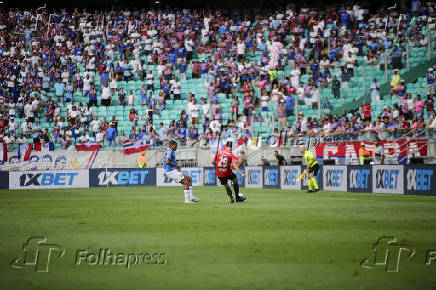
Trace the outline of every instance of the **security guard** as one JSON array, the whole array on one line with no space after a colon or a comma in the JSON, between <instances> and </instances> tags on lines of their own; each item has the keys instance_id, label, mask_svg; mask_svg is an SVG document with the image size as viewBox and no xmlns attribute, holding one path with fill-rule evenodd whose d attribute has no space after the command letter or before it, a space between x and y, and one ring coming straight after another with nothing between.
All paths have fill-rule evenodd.
<instances>
[{"instance_id":1,"label":"security guard","mask_svg":"<svg viewBox=\"0 0 436 290\"><path fill-rule=\"evenodd\" d=\"M145 154L145 153L143 150L140 154L140 156L137 161L137 164L139 168L145 168L146 166L147 160Z\"/></svg>"},{"instance_id":2,"label":"security guard","mask_svg":"<svg viewBox=\"0 0 436 290\"><path fill-rule=\"evenodd\" d=\"M365 144L363 141L361 144L361 148L359 150L359 155L360 165L364 165L365 164L365 160L368 160L371 156L371 151L370 151L365 148Z\"/></svg>"}]
</instances>

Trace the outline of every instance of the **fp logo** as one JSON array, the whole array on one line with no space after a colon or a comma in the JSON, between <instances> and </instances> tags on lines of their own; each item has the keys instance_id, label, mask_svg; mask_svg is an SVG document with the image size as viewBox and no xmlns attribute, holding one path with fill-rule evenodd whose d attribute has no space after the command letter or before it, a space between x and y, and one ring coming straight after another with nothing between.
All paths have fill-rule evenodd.
<instances>
[{"instance_id":1,"label":"fp logo","mask_svg":"<svg viewBox=\"0 0 436 290\"><path fill-rule=\"evenodd\" d=\"M415 253L415 249L409 245L397 242L395 237L380 237L377 241L373 246L373 254L369 257L363 260L360 265L364 268L372 269L375 268L385 268L385 272L399 272L400 259L408 260L413 257Z\"/></svg>"},{"instance_id":2,"label":"fp logo","mask_svg":"<svg viewBox=\"0 0 436 290\"><path fill-rule=\"evenodd\" d=\"M50 244L46 243L47 239L46 237L30 237L27 242L23 244L23 256L13 259L10 263L10 267L19 269L23 269L27 267L33 267L36 272L48 272L50 260L53 255L56 259L60 259L64 254L65 250L62 246L55 244Z\"/></svg>"}]
</instances>

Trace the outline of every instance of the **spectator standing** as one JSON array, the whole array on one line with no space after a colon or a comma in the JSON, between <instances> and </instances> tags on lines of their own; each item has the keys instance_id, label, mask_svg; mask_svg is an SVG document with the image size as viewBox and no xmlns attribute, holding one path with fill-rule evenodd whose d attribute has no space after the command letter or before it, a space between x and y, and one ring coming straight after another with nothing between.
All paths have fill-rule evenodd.
<instances>
[{"instance_id":1,"label":"spectator standing","mask_svg":"<svg viewBox=\"0 0 436 290\"><path fill-rule=\"evenodd\" d=\"M106 129L106 139L108 143L107 145L110 147L114 147L116 145L115 143L115 139L117 134L116 133L116 128L113 127L113 124Z\"/></svg>"},{"instance_id":2,"label":"spectator standing","mask_svg":"<svg viewBox=\"0 0 436 290\"><path fill-rule=\"evenodd\" d=\"M380 99L380 91L379 93L380 86L376 79L375 77L372 82L370 87L371 93L371 99L374 103L374 101L379 101Z\"/></svg>"},{"instance_id":3,"label":"spectator standing","mask_svg":"<svg viewBox=\"0 0 436 290\"><path fill-rule=\"evenodd\" d=\"M198 124L199 122L199 116L200 108L195 98L193 98L191 107L190 108L191 120L192 124Z\"/></svg>"},{"instance_id":4,"label":"spectator standing","mask_svg":"<svg viewBox=\"0 0 436 290\"><path fill-rule=\"evenodd\" d=\"M62 103L65 103L64 96L65 88L65 84L60 81L60 79L58 79L55 84L54 87L56 100L58 103L62 101Z\"/></svg>"},{"instance_id":5,"label":"spectator standing","mask_svg":"<svg viewBox=\"0 0 436 290\"><path fill-rule=\"evenodd\" d=\"M286 124L286 110L283 99L281 100L277 108L278 124L280 132L282 132L283 131Z\"/></svg>"},{"instance_id":6,"label":"spectator standing","mask_svg":"<svg viewBox=\"0 0 436 290\"><path fill-rule=\"evenodd\" d=\"M371 116L372 108L370 104L367 104L367 103L364 99L363 104L361 110L362 114L364 118L364 121L371 121Z\"/></svg>"},{"instance_id":7,"label":"spectator standing","mask_svg":"<svg viewBox=\"0 0 436 290\"><path fill-rule=\"evenodd\" d=\"M104 106L110 106L111 102L112 95L112 91L107 84L104 84L101 91L101 105Z\"/></svg>"},{"instance_id":8,"label":"spectator standing","mask_svg":"<svg viewBox=\"0 0 436 290\"><path fill-rule=\"evenodd\" d=\"M435 87L434 82L436 77L433 71L433 68L429 68L426 76L427 82L427 96L434 96L435 94Z\"/></svg>"}]
</instances>

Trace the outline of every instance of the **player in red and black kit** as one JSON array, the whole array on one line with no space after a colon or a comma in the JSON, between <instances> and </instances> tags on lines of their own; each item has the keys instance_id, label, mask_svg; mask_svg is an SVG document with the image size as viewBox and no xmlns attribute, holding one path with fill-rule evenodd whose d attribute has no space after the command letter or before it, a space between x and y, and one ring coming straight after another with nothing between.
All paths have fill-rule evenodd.
<instances>
[{"instance_id":1,"label":"player in red and black kit","mask_svg":"<svg viewBox=\"0 0 436 290\"><path fill-rule=\"evenodd\" d=\"M228 180L232 180L235 193L235 197L236 202L242 202L247 198L243 196L239 196L239 189L238 180L236 176L233 172L231 168L232 165L239 174L245 178L245 174L241 172L238 166L236 156L232 152L232 142L227 142L225 149L217 152L212 163L216 168L216 175L220 181L221 184L224 185L228 196L230 197L230 202L233 203L234 199L232 193L232 191L228 183Z\"/></svg>"}]
</instances>

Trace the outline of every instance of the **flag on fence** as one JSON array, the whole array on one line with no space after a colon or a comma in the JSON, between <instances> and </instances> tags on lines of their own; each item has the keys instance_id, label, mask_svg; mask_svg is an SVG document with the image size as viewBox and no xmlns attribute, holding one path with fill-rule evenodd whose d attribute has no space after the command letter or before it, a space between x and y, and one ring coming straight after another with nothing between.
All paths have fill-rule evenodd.
<instances>
[{"instance_id":1,"label":"flag on fence","mask_svg":"<svg viewBox=\"0 0 436 290\"><path fill-rule=\"evenodd\" d=\"M123 143L124 153L125 154L131 154L147 150L150 146L150 145L145 144L140 140L138 141L127 141Z\"/></svg>"},{"instance_id":2,"label":"flag on fence","mask_svg":"<svg viewBox=\"0 0 436 290\"><path fill-rule=\"evenodd\" d=\"M0 143L0 161L4 161L3 162L7 161L7 147L5 143Z\"/></svg>"},{"instance_id":3,"label":"flag on fence","mask_svg":"<svg viewBox=\"0 0 436 290\"><path fill-rule=\"evenodd\" d=\"M34 150L37 151L54 151L54 144L53 142L49 142L47 143L43 143L45 144L39 143L34 143Z\"/></svg>"},{"instance_id":4,"label":"flag on fence","mask_svg":"<svg viewBox=\"0 0 436 290\"><path fill-rule=\"evenodd\" d=\"M88 142L84 144L77 144L76 146L76 150L79 151L99 151L101 150L101 146L100 144L90 143Z\"/></svg>"},{"instance_id":5,"label":"flag on fence","mask_svg":"<svg viewBox=\"0 0 436 290\"><path fill-rule=\"evenodd\" d=\"M19 145L18 150L18 157L23 161L28 161L33 148L32 143L27 143Z\"/></svg>"}]
</instances>

